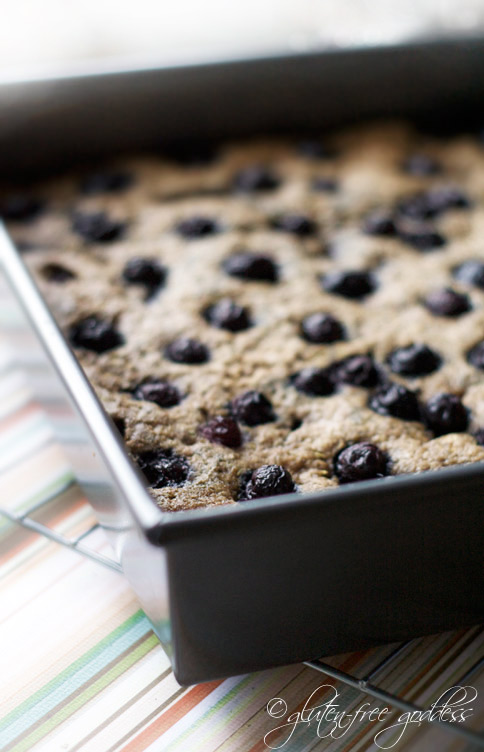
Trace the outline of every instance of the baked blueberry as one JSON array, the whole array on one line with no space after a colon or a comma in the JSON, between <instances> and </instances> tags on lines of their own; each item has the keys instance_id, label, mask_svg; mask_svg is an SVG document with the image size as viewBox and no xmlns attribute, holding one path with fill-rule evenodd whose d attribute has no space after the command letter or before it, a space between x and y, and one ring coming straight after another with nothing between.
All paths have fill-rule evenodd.
<instances>
[{"instance_id":1,"label":"baked blueberry","mask_svg":"<svg viewBox=\"0 0 484 752\"><path fill-rule=\"evenodd\" d=\"M423 220L436 217L445 212L452 209L463 209L468 208L471 204L470 200L460 189L450 186L446 186L424 192L418 193L403 200L398 206L398 210L401 215L417 220Z\"/></svg>"},{"instance_id":2,"label":"baked blueberry","mask_svg":"<svg viewBox=\"0 0 484 752\"><path fill-rule=\"evenodd\" d=\"M337 155L337 152L322 141L315 139L307 139L298 143L297 150L302 156L312 160L334 159Z\"/></svg>"},{"instance_id":3,"label":"baked blueberry","mask_svg":"<svg viewBox=\"0 0 484 752\"><path fill-rule=\"evenodd\" d=\"M263 465L252 472L248 478L246 476L242 479L240 500L247 500L295 492L295 485L289 472L284 467L274 464L272 465Z\"/></svg>"},{"instance_id":4,"label":"baked blueberry","mask_svg":"<svg viewBox=\"0 0 484 752\"><path fill-rule=\"evenodd\" d=\"M177 387L164 380L151 380L138 385L134 390L132 394L134 399L147 401L155 403L161 407L166 408L178 405L181 401L182 397Z\"/></svg>"},{"instance_id":5,"label":"baked blueberry","mask_svg":"<svg viewBox=\"0 0 484 752\"><path fill-rule=\"evenodd\" d=\"M425 344L412 344L405 347L398 348L389 353L386 359L387 364L393 372L401 375L414 377L423 376L432 373L440 367L442 361L440 356L433 350Z\"/></svg>"},{"instance_id":6,"label":"baked blueberry","mask_svg":"<svg viewBox=\"0 0 484 752\"><path fill-rule=\"evenodd\" d=\"M367 271L354 270L330 271L321 278L321 282L323 289L327 292L351 299L359 300L364 298L373 292L377 286L376 280L373 274Z\"/></svg>"},{"instance_id":7,"label":"baked blueberry","mask_svg":"<svg viewBox=\"0 0 484 752\"><path fill-rule=\"evenodd\" d=\"M467 409L457 395L448 393L439 393L428 400L423 409L422 413L424 422L427 427L432 430L435 436L457 432L463 432L467 430L469 419L469 414Z\"/></svg>"},{"instance_id":8,"label":"baked blueberry","mask_svg":"<svg viewBox=\"0 0 484 752\"><path fill-rule=\"evenodd\" d=\"M432 189L427 194L427 201L431 216L437 216L451 209L466 209L470 207L472 202L468 196L459 188L452 186L443 186L443 187Z\"/></svg>"},{"instance_id":9,"label":"baked blueberry","mask_svg":"<svg viewBox=\"0 0 484 752\"><path fill-rule=\"evenodd\" d=\"M479 428L481 429L477 429L473 435L477 443L478 444L482 446L484 445L484 428Z\"/></svg>"},{"instance_id":10,"label":"baked blueberry","mask_svg":"<svg viewBox=\"0 0 484 752\"><path fill-rule=\"evenodd\" d=\"M238 332L250 328L252 325L248 309L227 298L224 298L205 309L203 315L206 321L214 327L227 330L233 332Z\"/></svg>"},{"instance_id":11,"label":"baked blueberry","mask_svg":"<svg viewBox=\"0 0 484 752\"><path fill-rule=\"evenodd\" d=\"M279 276L278 267L271 257L266 255L247 251L241 251L232 255L225 260L222 265L224 270L228 275L242 279L258 281L276 282Z\"/></svg>"},{"instance_id":12,"label":"baked blueberry","mask_svg":"<svg viewBox=\"0 0 484 752\"><path fill-rule=\"evenodd\" d=\"M342 323L329 313L323 312L319 312L308 315L301 321L301 334L306 341L319 344L327 344L346 339L346 332Z\"/></svg>"},{"instance_id":13,"label":"baked blueberry","mask_svg":"<svg viewBox=\"0 0 484 752\"><path fill-rule=\"evenodd\" d=\"M428 193L424 192L420 192L404 198L398 205L397 210L398 214L404 217L414 220L426 220L433 216L432 209L428 200Z\"/></svg>"},{"instance_id":14,"label":"baked blueberry","mask_svg":"<svg viewBox=\"0 0 484 752\"><path fill-rule=\"evenodd\" d=\"M102 353L118 347L124 344L124 338L111 322L94 315L92 315L78 321L71 326L69 332L69 340L75 346L98 353Z\"/></svg>"},{"instance_id":15,"label":"baked blueberry","mask_svg":"<svg viewBox=\"0 0 484 752\"><path fill-rule=\"evenodd\" d=\"M142 286L146 289L147 297L149 297L161 287L165 281L167 272L166 268L155 259L151 258L134 257L127 262L123 269L122 274L123 280L129 285L133 284Z\"/></svg>"},{"instance_id":16,"label":"baked blueberry","mask_svg":"<svg viewBox=\"0 0 484 752\"><path fill-rule=\"evenodd\" d=\"M363 226L363 232L370 235L381 236L395 236L396 232L396 227L394 218L391 212L384 210L375 210L365 218Z\"/></svg>"},{"instance_id":17,"label":"baked blueberry","mask_svg":"<svg viewBox=\"0 0 484 752\"><path fill-rule=\"evenodd\" d=\"M207 362L211 356L206 345L195 339L183 336L176 339L167 345L165 349L165 356L170 360L177 363L190 364L202 364Z\"/></svg>"},{"instance_id":18,"label":"baked blueberry","mask_svg":"<svg viewBox=\"0 0 484 752\"><path fill-rule=\"evenodd\" d=\"M125 171L106 171L104 172L96 172L85 176L81 181L80 188L82 193L86 195L92 195L102 193L113 193L120 192L131 186L134 177L129 173Z\"/></svg>"},{"instance_id":19,"label":"baked blueberry","mask_svg":"<svg viewBox=\"0 0 484 752\"><path fill-rule=\"evenodd\" d=\"M237 422L232 417L216 416L210 420L200 428L200 434L205 438L212 443L219 444L231 448L237 448L241 446L242 442L242 436Z\"/></svg>"},{"instance_id":20,"label":"baked blueberry","mask_svg":"<svg viewBox=\"0 0 484 752\"><path fill-rule=\"evenodd\" d=\"M27 241L15 240L15 246L19 253L28 253L39 249L39 246L33 242Z\"/></svg>"},{"instance_id":21,"label":"baked blueberry","mask_svg":"<svg viewBox=\"0 0 484 752\"><path fill-rule=\"evenodd\" d=\"M178 234L187 239L195 239L215 234L220 231L220 227L215 219L211 217L199 215L194 215L180 221L176 226L176 230Z\"/></svg>"},{"instance_id":22,"label":"baked blueberry","mask_svg":"<svg viewBox=\"0 0 484 752\"><path fill-rule=\"evenodd\" d=\"M339 187L337 180L330 177L320 176L313 179L312 184L312 190L319 192L324 192L333 193L337 191Z\"/></svg>"},{"instance_id":23,"label":"baked blueberry","mask_svg":"<svg viewBox=\"0 0 484 752\"><path fill-rule=\"evenodd\" d=\"M402 169L409 174L418 177L423 177L432 176L438 174L443 170L439 162L431 156L421 153L416 153L409 156L402 164Z\"/></svg>"},{"instance_id":24,"label":"baked blueberry","mask_svg":"<svg viewBox=\"0 0 484 752\"><path fill-rule=\"evenodd\" d=\"M111 218L103 212L90 213L80 212L76 212L73 217L72 226L73 231L88 242L99 243L110 242L121 238L125 231L126 227L126 223Z\"/></svg>"},{"instance_id":25,"label":"baked blueberry","mask_svg":"<svg viewBox=\"0 0 484 752\"><path fill-rule=\"evenodd\" d=\"M43 211L45 204L41 199L31 196L20 194L12 194L7 196L0 201L0 216L4 219L10 221L15 221L26 222L35 218Z\"/></svg>"},{"instance_id":26,"label":"baked blueberry","mask_svg":"<svg viewBox=\"0 0 484 752\"><path fill-rule=\"evenodd\" d=\"M271 191L277 189L281 183L279 177L275 174L271 168L263 165L251 165L244 168L237 173L234 179L234 187L238 190L245 192Z\"/></svg>"},{"instance_id":27,"label":"baked blueberry","mask_svg":"<svg viewBox=\"0 0 484 752\"><path fill-rule=\"evenodd\" d=\"M467 355L467 359L469 363L480 370L484 370L484 341L481 341L474 346L468 351Z\"/></svg>"},{"instance_id":28,"label":"baked blueberry","mask_svg":"<svg viewBox=\"0 0 484 752\"><path fill-rule=\"evenodd\" d=\"M399 239L403 242L419 251L425 252L443 247L447 242L444 236L438 232L431 226L425 223L414 222L410 223L403 223L399 224L397 229Z\"/></svg>"},{"instance_id":29,"label":"baked blueberry","mask_svg":"<svg viewBox=\"0 0 484 752\"><path fill-rule=\"evenodd\" d=\"M235 397L230 404L231 411L237 420L249 426L254 426L268 423L276 420L272 404L268 398L261 392L254 390L249 390Z\"/></svg>"},{"instance_id":30,"label":"baked blueberry","mask_svg":"<svg viewBox=\"0 0 484 752\"><path fill-rule=\"evenodd\" d=\"M208 141L198 140L200 141L184 141L172 142L167 148L165 154L166 158L183 167L200 167L214 162L218 155L218 151L215 143Z\"/></svg>"},{"instance_id":31,"label":"baked blueberry","mask_svg":"<svg viewBox=\"0 0 484 752\"><path fill-rule=\"evenodd\" d=\"M402 385L394 383L386 383L377 389L369 398L368 405L372 410L382 415L390 416L405 420L416 421L420 419L420 409L417 397L414 393Z\"/></svg>"},{"instance_id":32,"label":"baked blueberry","mask_svg":"<svg viewBox=\"0 0 484 752\"><path fill-rule=\"evenodd\" d=\"M465 294L456 292L450 288L444 288L430 292L423 301L425 306L434 316L457 317L471 310L471 303L469 297Z\"/></svg>"},{"instance_id":33,"label":"baked blueberry","mask_svg":"<svg viewBox=\"0 0 484 752\"><path fill-rule=\"evenodd\" d=\"M334 384L330 376L328 369L315 367L307 367L292 375L290 379L291 383L297 391L313 396L328 396L334 392Z\"/></svg>"},{"instance_id":34,"label":"baked blueberry","mask_svg":"<svg viewBox=\"0 0 484 752\"><path fill-rule=\"evenodd\" d=\"M41 272L44 278L50 282L63 283L73 279L77 276L73 271L64 266L57 263L48 263L42 267Z\"/></svg>"},{"instance_id":35,"label":"baked blueberry","mask_svg":"<svg viewBox=\"0 0 484 752\"><path fill-rule=\"evenodd\" d=\"M461 283L475 286L481 289L484 289L484 262L477 259L471 259L464 262L453 269L453 276Z\"/></svg>"},{"instance_id":36,"label":"baked blueberry","mask_svg":"<svg viewBox=\"0 0 484 752\"><path fill-rule=\"evenodd\" d=\"M271 224L274 229L282 231L302 237L306 237L314 235L317 230L317 225L311 218L305 215L297 214L286 214L275 218L272 220Z\"/></svg>"},{"instance_id":37,"label":"baked blueberry","mask_svg":"<svg viewBox=\"0 0 484 752\"><path fill-rule=\"evenodd\" d=\"M378 478L388 475L388 467L389 463L387 455L377 445L367 442L358 442L347 447L340 451L335 457L333 462L334 466L334 471L338 479L340 484L356 482Z\"/></svg>"},{"instance_id":38,"label":"baked blueberry","mask_svg":"<svg viewBox=\"0 0 484 752\"><path fill-rule=\"evenodd\" d=\"M137 458L137 462L151 487L157 489L169 486L180 486L187 480L190 468L186 458L182 457L169 448L152 450L141 453Z\"/></svg>"},{"instance_id":39,"label":"baked blueberry","mask_svg":"<svg viewBox=\"0 0 484 752\"><path fill-rule=\"evenodd\" d=\"M353 355L347 357L340 361L335 362L331 365L329 370L331 378L337 386L344 384L359 387L373 387L379 382L380 376L379 372L371 356L367 355Z\"/></svg>"}]
</instances>

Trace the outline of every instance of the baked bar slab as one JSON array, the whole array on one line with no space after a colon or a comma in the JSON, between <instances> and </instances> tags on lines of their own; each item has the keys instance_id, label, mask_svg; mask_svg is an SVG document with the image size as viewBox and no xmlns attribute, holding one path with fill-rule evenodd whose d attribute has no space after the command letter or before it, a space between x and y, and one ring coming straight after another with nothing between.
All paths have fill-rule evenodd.
<instances>
[{"instance_id":1,"label":"baked bar slab","mask_svg":"<svg viewBox=\"0 0 484 752\"><path fill-rule=\"evenodd\" d=\"M129 452L146 472L155 500L167 511L228 503L274 490L315 491L363 476L409 473L484 460L481 429L484 425L484 350L478 350L484 334L484 147L474 135L439 139L416 133L410 126L389 123L368 126L310 141L268 139L130 158L30 187L20 194L6 187L1 204L11 232L104 405L122 431ZM378 448L384 463L365 451L344 457L341 450L361 443ZM281 466L279 480L254 478L252 472L263 466Z\"/></svg>"}]
</instances>

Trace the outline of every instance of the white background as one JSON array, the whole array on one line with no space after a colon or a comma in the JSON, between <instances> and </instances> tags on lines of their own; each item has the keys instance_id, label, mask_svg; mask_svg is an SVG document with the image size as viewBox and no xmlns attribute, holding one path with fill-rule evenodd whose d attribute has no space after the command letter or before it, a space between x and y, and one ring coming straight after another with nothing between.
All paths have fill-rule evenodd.
<instances>
[{"instance_id":1,"label":"white background","mask_svg":"<svg viewBox=\"0 0 484 752\"><path fill-rule=\"evenodd\" d=\"M332 0L0 0L0 79L27 70L39 73L48 68L66 67L75 60L121 57L137 60L176 61L290 49L302 50L332 45L386 43L422 34L458 31L472 31L484 26L484 0Z\"/></svg>"}]
</instances>

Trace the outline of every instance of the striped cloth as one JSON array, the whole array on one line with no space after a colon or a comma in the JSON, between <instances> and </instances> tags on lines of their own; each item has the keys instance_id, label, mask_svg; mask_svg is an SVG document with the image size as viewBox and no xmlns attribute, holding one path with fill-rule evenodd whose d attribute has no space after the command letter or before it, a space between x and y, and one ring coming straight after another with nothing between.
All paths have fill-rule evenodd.
<instances>
[{"instance_id":1,"label":"striped cloth","mask_svg":"<svg viewBox=\"0 0 484 752\"><path fill-rule=\"evenodd\" d=\"M387 715L385 723L356 723L342 739L318 738L316 724L300 725L284 745L287 732L269 733L282 722L270 717L265 706L273 698L283 698L290 713L301 709L306 699L323 683L337 688L339 708L349 713L370 698L301 664L182 689L175 680L168 661L122 575L0 517L0 749L10 752L214 752L259 752L278 747L289 752L316 750L376 750L375 733L395 723L400 711ZM0 350L0 507L18 511L39 503L33 518L70 539L90 529L94 522L91 509L83 497L40 409L31 403L23 378L8 367L4 350ZM381 687L427 707L484 653L484 629L475 628L415 641L377 677ZM393 749L432 751L474 749L442 730L425 723L408 728L400 741L395 730L378 739ZM388 647L328 659L330 664L362 678L392 649ZM471 726L476 729L484 727L484 673L471 679L479 693ZM88 535L91 550L110 556L110 550L101 528ZM332 690L318 694L319 703Z\"/></svg>"}]
</instances>

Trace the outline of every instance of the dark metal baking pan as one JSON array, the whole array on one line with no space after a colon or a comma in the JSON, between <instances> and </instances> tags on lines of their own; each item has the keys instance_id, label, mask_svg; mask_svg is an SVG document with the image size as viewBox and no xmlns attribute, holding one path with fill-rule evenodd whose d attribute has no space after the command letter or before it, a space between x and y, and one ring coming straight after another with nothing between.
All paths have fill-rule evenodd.
<instances>
[{"instance_id":1,"label":"dark metal baking pan","mask_svg":"<svg viewBox=\"0 0 484 752\"><path fill-rule=\"evenodd\" d=\"M6 233L0 233L0 260L9 286L4 298L3 327L9 329L18 360L27 366L33 390L50 415L77 474L102 524L108 529L124 569L158 635L171 656L177 680L192 683L474 624L484 620L484 543L483 464L373 481L311 495L282 497L196 511L163 513L151 500L94 393ZM330 126L375 115L402 115L428 122L469 126L484 121L484 40L474 38L434 41L376 49L351 50L210 65L130 71L0 85L0 161L3 173L20 179L119 150L159 146L172 139Z\"/></svg>"}]
</instances>

